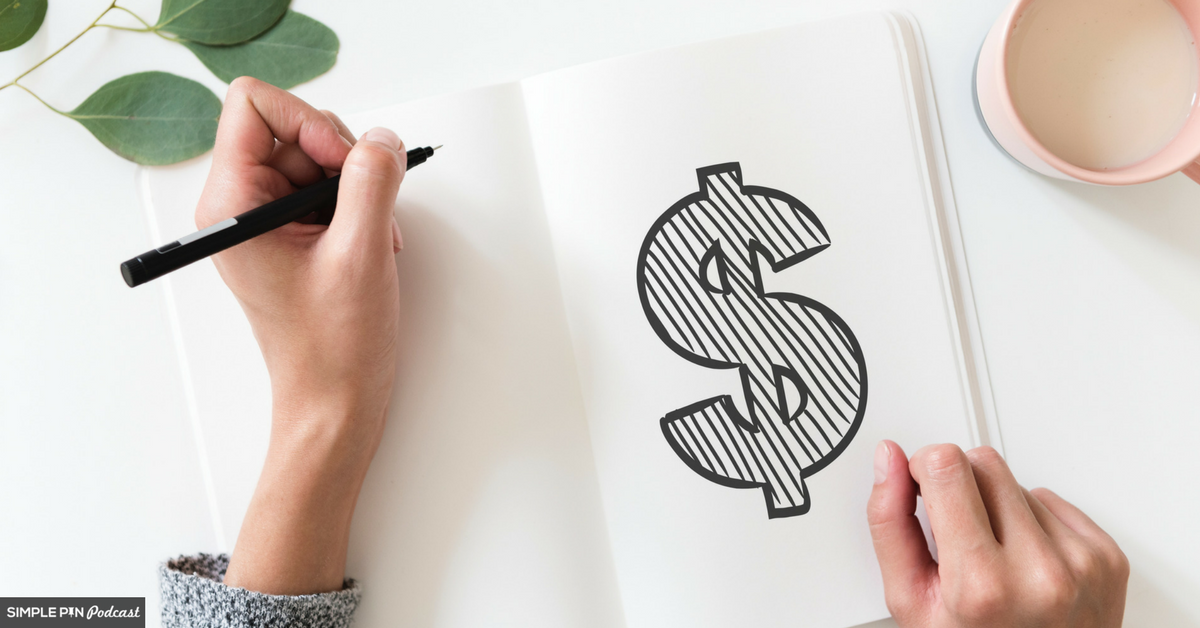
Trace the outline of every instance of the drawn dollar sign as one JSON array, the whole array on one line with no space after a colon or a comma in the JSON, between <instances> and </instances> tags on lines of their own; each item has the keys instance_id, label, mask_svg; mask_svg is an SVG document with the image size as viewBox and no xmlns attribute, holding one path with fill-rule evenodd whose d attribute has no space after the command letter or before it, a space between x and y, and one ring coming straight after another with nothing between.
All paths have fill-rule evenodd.
<instances>
[{"instance_id":1,"label":"drawn dollar sign","mask_svg":"<svg viewBox=\"0 0 1200 628\"><path fill-rule=\"evenodd\" d=\"M734 162L697 169L700 191L683 198L662 215L647 234L638 259L638 287L643 308L656 333L674 352L699 365L713 369L739 368L748 418L742 415L729 394L712 397L667 414L661 421L662 431L672 448L696 473L718 484L739 488L761 487L770 518L802 515L811 508L805 479L828 465L847 447L861 423L867 399L867 374L861 349L852 331L836 313L813 299L790 293L765 293L760 258L776 273L810 257L831 245L826 231L811 210L793 196L770 188L743 185L740 165Z\"/></svg>"}]
</instances>

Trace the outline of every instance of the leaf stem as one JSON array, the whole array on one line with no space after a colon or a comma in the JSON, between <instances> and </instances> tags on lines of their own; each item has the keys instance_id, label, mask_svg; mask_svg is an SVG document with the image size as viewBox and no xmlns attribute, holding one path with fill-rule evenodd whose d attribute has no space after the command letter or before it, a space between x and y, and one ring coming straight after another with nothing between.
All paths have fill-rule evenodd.
<instances>
[{"instance_id":1,"label":"leaf stem","mask_svg":"<svg viewBox=\"0 0 1200 628\"><path fill-rule=\"evenodd\" d=\"M20 87L31 94L33 93L16 82L22 78L29 74L63 51L67 47L76 41L89 31L97 26L100 19L101 19L117 6L116 0L113 0L107 8L86 28L58 49L42 60L18 76L8 83L0 86L0 90L13 86ZM57 112L62 113L56 109L53 109Z\"/></svg>"},{"instance_id":2,"label":"leaf stem","mask_svg":"<svg viewBox=\"0 0 1200 628\"><path fill-rule=\"evenodd\" d=\"M124 12L130 15L145 26L145 31L154 30L154 27L135 13L132 11L124 7L117 5L114 1L113 8Z\"/></svg>"},{"instance_id":3,"label":"leaf stem","mask_svg":"<svg viewBox=\"0 0 1200 628\"><path fill-rule=\"evenodd\" d=\"M152 33L165 40L178 43L184 41L182 38L165 35L161 32L160 26L152 25L128 8L118 5L114 4L114 8L130 15L144 26L144 28L139 28L121 27L104 24L97 25L111 28L136 32L147 32Z\"/></svg>"},{"instance_id":4,"label":"leaf stem","mask_svg":"<svg viewBox=\"0 0 1200 628\"><path fill-rule=\"evenodd\" d=\"M138 28L122 26L107 24L97 24L96 27L99 28L110 28L110 29L127 31L136 32L150 32L151 29L143 28Z\"/></svg>"},{"instance_id":5,"label":"leaf stem","mask_svg":"<svg viewBox=\"0 0 1200 628\"><path fill-rule=\"evenodd\" d=\"M28 93L45 106L54 112L65 117L72 118L74 117L70 113L59 110L42 99L35 93L23 85L15 81L10 84L17 87Z\"/></svg>"}]
</instances>

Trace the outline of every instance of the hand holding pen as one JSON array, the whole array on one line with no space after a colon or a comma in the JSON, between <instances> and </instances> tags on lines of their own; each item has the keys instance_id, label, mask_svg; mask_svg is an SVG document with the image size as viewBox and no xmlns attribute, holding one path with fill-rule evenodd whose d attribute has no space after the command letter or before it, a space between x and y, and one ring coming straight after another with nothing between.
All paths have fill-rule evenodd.
<instances>
[{"instance_id":1,"label":"hand holding pen","mask_svg":"<svg viewBox=\"0 0 1200 628\"><path fill-rule=\"evenodd\" d=\"M262 474L240 531L224 583L262 592L291 595L341 589L351 517L357 494L381 436L394 375L401 307L395 255L403 241L392 211L407 163L403 145L393 131L375 127L357 139L334 114L317 110L291 94L253 79L241 78L230 86L218 130L212 167L196 212L196 224L203 229L318 183L340 171L335 213L329 224L290 222L215 255L215 266L244 309L265 360L272 388L272 420L270 443Z\"/></svg>"},{"instance_id":2,"label":"hand holding pen","mask_svg":"<svg viewBox=\"0 0 1200 628\"><path fill-rule=\"evenodd\" d=\"M337 203L341 177L324 168L326 177L289 194L237 215L226 218L179 239L153 249L122 263L120 269L125 282L132 288L140 285L295 221L304 221L311 216L311 222L329 225ZM302 168L315 172L316 163L309 159L310 166L304 163L305 155L295 144L287 144L280 142L275 149L287 151L277 159L273 153L269 160L290 169ZM433 156L439 146L412 149L406 152L406 169L411 169ZM344 131L346 127L331 112L323 112ZM394 232L398 238L399 226L393 224ZM354 137L346 131L350 142Z\"/></svg>"}]
</instances>

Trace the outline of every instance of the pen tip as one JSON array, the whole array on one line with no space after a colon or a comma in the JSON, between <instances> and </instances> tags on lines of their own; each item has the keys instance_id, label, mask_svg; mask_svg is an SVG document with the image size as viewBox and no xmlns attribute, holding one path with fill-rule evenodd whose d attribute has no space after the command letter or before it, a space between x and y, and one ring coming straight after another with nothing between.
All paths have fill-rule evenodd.
<instances>
[{"instance_id":1,"label":"pen tip","mask_svg":"<svg viewBox=\"0 0 1200 628\"><path fill-rule=\"evenodd\" d=\"M435 151L443 147L443 145L439 145L435 147L434 146L432 150Z\"/></svg>"}]
</instances>

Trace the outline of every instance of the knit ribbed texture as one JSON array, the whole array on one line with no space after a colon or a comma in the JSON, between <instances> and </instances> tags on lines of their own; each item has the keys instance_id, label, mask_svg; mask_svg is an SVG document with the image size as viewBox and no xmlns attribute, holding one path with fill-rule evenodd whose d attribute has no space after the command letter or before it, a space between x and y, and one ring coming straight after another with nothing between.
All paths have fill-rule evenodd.
<instances>
[{"instance_id":1,"label":"knit ribbed texture","mask_svg":"<svg viewBox=\"0 0 1200 628\"><path fill-rule=\"evenodd\" d=\"M352 579L345 580L341 591L297 596L270 595L227 586L222 583L230 560L228 555L199 554L195 556L182 556L159 566L159 579L162 602L162 625L166 628L348 628L361 598L361 587Z\"/></svg>"}]
</instances>

